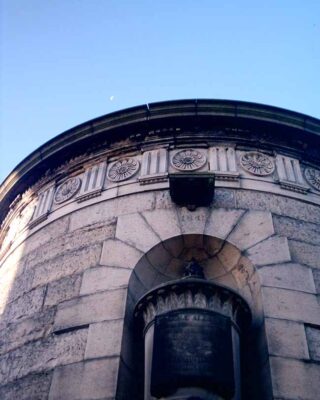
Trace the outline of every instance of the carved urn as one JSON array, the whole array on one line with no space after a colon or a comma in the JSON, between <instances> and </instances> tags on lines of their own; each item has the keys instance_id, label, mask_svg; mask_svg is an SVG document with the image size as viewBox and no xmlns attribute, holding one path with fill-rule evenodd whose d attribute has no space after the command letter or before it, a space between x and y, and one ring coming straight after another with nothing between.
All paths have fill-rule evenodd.
<instances>
[{"instance_id":1,"label":"carved urn","mask_svg":"<svg viewBox=\"0 0 320 400\"><path fill-rule=\"evenodd\" d=\"M250 324L251 316L249 308L245 301L237 294L231 290L207 281L204 276L201 267L193 259L185 268L185 275L182 279L173 281L157 287L142 297L136 305L135 314L138 321L143 324L143 330L145 354L145 400L156 399L185 400L239 400L241 396L240 345L240 335Z\"/></svg>"}]
</instances>

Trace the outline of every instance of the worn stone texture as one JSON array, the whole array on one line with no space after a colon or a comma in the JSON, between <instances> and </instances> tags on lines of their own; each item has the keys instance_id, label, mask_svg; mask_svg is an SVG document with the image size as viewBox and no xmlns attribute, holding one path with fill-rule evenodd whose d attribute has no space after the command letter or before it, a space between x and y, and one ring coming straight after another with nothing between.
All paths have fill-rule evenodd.
<instances>
[{"instance_id":1,"label":"worn stone texture","mask_svg":"<svg viewBox=\"0 0 320 400\"><path fill-rule=\"evenodd\" d=\"M292 260L298 263L307 265L311 267L320 269L320 246L313 245L303 242L293 240L289 240L289 244Z\"/></svg>"},{"instance_id":2,"label":"worn stone texture","mask_svg":"<svg viewBox=\"0 0 320 400\"><path fill-rule=\"evenodd\" d=\"M263 192L244 190L235 190L236 202L236 206L239 208L254 210L269 211L274 214L285 216L313 223L318 224L320 220L320 207L309 203L269 193Z\"/></svg>"},{"instance_id":3,"label":"worn stone texture","mask_svg":"<svg viewBox=\"0 0 320 400\"><path fill-rule=\"evenodd\" d=\"M40 287L30 291L16 300L8 304L6 304L4 312L2 316L3 320L13 322L19 319L27 318L41 310L43 304L45 293L45 287Z\"/></svg>"},{"instance_id":4,"label":"worn stone texture","mask_svg":"<svg viewBox=\"0 0 320 400\"><path fill-rule=\"evenodd\" d=\"M87 227L66 234L46 243L28 255L27 264L30 265L36 265L52 259L60 255L87 247L92 245L114 237L115 233L116 223L115 217L112 222L108 224L102 223L93 224Z\"/></svg>"},{"instance_id":5,"label":"worn stone texture","mask_svg":"<svg viewBox=\"0 0 320 400\"><path fill-rule=\"evenodd\" d=\"M64 234L68 231L69 225L69 216L65 216L49 224L38 230L27 239L23 246L23 251L24 255L28 254L35 249L40 247L58 237Z\"/></svg>"},{"instance_id":6,"label":"worn stone texture","mask_svg":"<svg viewBox=\"0 0 320 400\"><path fill-rule=\"evenodd\" d=\"M91 324L89 328L88 338L87 343L85 354L85 359L89 359L98 358L109 356L120 355L122 337L123 327L123 321L121 318L120 320L106 321L99 323Z\"/></svg>"},{"instance_id":7,"label":"worn stone texture","mask_svg":"<svg viewBox=\"0 0 320 400\"><path fill-rule=\"evenodd\" d=\"M274 215L273 219L276 233L281 236L285 236L289 239L291 239L309 243L311 244L320 245L320 218L317 224L313 223L310 223L293 218L288 218Z\"/></svg>"},{"instance_id":8,"label":"worn stone texture","mask_svg":"<svg viewBox=\"0 0 320 400\"><path fill-rule=\"evenodd\" d=\"M138 261L143 255L144 253L134 247L127 244L119 240L108 240L103 243L103 245L101 257L100 264L106 266L125 268L133 268Z\"/></svg>"},{"instance_id":9,"label":"worn stone texture","mask_svg":"<svg viewBox=\"0 0 320 400\"><path fill-rule=\"evenodd\" d=\"M242 250L248 249L257 243L261 242L274 234L274 229L271 214L267 212L257 211L249 211L244 214L234 229L228 237L227 240Z\"/></svg>"},{"instance_id":10,"label":"worn stone texture","mask_svg":"<svg viewBox=\"0 0 320 400\"><path fill-rule=\"evenodd\" d=\"M72 275L63 278L59 280L54 281L48 284L45 299L44 306L53 306L63 301L71 299L79 295L82 278L82 275Z\"/></svg>"},{"instance_id":11,"label":"worn stone texture","mask_svg":"<svg viewBox=\"0 0 320 400\"><path fill-rule=\"evenodd\" d=\"M296 290L306 292L315 293L315 286L312 271L313 270L300 264L288 263L279 264L268 266L263 267L259 269L259 275L262 285L267 286L288 289Z\"/></svg>"},{"instance_id":12,"label":"worn stone texture","mask_svg":"<svg viewBox=\"0 0 320 400\"><path fill-rule=\"evenodd\" d=\"M63 255L34 267L34 276L32 286L35 287L57 280L70 275L77 274L89 268L97 265L99 261L101 253L102 245L96 244L77 251Z\"/></svg>"},{"instance_id":13,"label":"worn stone texture","mask_svg":"<svg viewBox=\"0 0 320 400\"><path fill-rule=\"evenodd\" d=\"M311 359L316 361L320 361L320 326L308 326L308 325L305 327L307 339L310 357Z\"/></svg>"},{"instance_id":14,"label":"worn stone texture","mask_svg":"<svg viewBox=\"0 0 320 400\"><path fill-rule=\"evenodd\" d=\"M146 192L142 193L129 195L91 205L82 209L78 210L71 214L70 219L70 231L71 231L100 222L112 222L115 216L118 216L133 213L137 213L153 209L155 205L155 200L154 193L150 192Z\"/></svg>"},{"instance_id":15,"label":"worn stone texture","mask_svg":"<svg viewBox=\"0 0 320 400\"><path fill-rule=\"evenodd\" d=\"M279 398L299 400L317 400L319 396L320 366L315 364L312 364L296 360L277 357L271 357L271 367L273 390L274 395Z\"/></svg>"},{"instance_id":16,"label":"worn stone texture","mask_svg":"<svg viewBox=\"0 0 320 400\"><path fill-rule=\"evenodd\" d=\"M17 320L17 323L12 322L6 325L4 324L0 325L0 354L2 354L19 347L28 342L36 340L46 336L50 333L54 321L55 311L54 307L49 309L46 309L34 314L30 318L26 318L21 321Z\"/></svg>"},{"instance_id":17,"label":"worn stone texture","mask_svg":"<svg viewBox=\"0 0 320 400\"><path fill-rule=\"evenodd\" d=\"M83 296L60 304L57 311L54 326L55 331L76 326L80 326L105 320L109 320L123 318L124 312L126 289L118 289L85 296Z\"/></svg>"},{"instance_id":18,"label":"worn stone texture","mask_svg":"<svg viewBox=\"0 0 320 400\"><path fill-rule=\"evenodd\" d=\"M130 275L132 271L130 269L107 267L98 267L96 268L91 268L85 271L83 277L81 286L80 295L92 294L97 292L102 291L124 287L127 287Z\"/></svg>"},{"instance_id":19,"label":"worn stone texture","mask_svg":"<svg viewBox=\"0 0 320 400\"><path fill-rule=\"evenodd\" d=\"M269 353L272 355L301 359L309 359L309 354L305 331L304 324L286 320L266 318L265 321L266 332L269 349Z\"/></svg>"},{"instance_id":20,"label":"worn stone texture","mask_svg":"<svg viewBox=\"0 0 320 400\"><path fill-rule=\"evenodd\" d=\"M60 367L55 369L48 400L100 400L110 398L114 398L116 389L119 358L111 358L82 362Z\"/></svg>"},{"instance_id":21,"label":"worn stone texture","mask_svg":"<svg viewBox=\"0 0 320 400\"><path fill-rule=\"evenodd\" d=\"M290 290L267 287L263 287L261 288L265 314L268 317L292 320L292 321L303 322L314 324L320 324L320 306L316 295Z\"/></svg>"},{"instance_id":22,"label":"worn stone texture","mask_svg":"<svg viewBox=\"0 0 320 400\"><path fill-rule=\"evenodd\" d=\"M12 383L0 387L0 396L1 400L47 400L52 378L52 371L42 373L38 374L32 374L28 375L21 379L16 380Z\"/></svg>"},{"instance_id":23,"label":"worn stone texture","mask_svg":"<svg viewBox=\"0 0 320 400\"><path fill-rule=\"evenodd\" d=\"M82 329L77 331L57 336L51 336L44 340L40 340L29 343L0 357L0 383L4 384L32 373L36 373L49 370L59 365L73 363L82 360L84 356L87 334L87 329Z\"/></svg>"},{"instance_id":24,"label":"worn stone texture","mask_svg":"<svg viewBox=\"0 0 320 400\"><path fill-rule=\"evenodd\" d=\"M316 291L319 295L320 293L320 270L315 270L314 268L313 273L313 274L315 285Z\"/></svg>"}]
</instances>

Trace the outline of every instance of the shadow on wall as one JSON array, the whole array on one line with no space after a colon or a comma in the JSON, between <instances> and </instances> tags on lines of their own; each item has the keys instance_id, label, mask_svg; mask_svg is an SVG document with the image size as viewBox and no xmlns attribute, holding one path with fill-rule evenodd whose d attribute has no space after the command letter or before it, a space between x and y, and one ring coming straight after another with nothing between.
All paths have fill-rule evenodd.
<instances>
[{"instance_id":1,"label":"shadow on wall","mask_svg":"<svg viewBox=\"0 0 320 400\"><path fill-rule=\"evenodd\" d=\"M258 273L250 260L242 254L240 250L230 243L217 238L205 235L192 234L174 237L156 245L143 256L134 268L129 282L121 354L121 362L118 381L117 400L127 400L130 392L132 397L138 400L143 398L143 367L144 363L143 334L137 327L133 315L135 305L144 294L157 286L170 281L182 278L185 264L193 258L203 267L206 279L217 284L223 285L236 291L247 301L251 309L253 318L251 329L242 339L242 383L243 399L268 399L272 398L271 382L267 348L263 322L263 313Z\"/></svg>"}]
</instances>

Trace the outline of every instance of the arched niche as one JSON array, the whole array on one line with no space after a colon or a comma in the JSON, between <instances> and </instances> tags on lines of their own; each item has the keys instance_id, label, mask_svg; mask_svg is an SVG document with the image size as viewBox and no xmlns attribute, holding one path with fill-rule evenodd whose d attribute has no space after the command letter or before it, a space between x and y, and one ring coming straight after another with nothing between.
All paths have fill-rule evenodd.
<instances>
[{"instance_id":1,"label":"arched niche","mask_svg":"<svg viewBox=\"0 0 320 400\"><path fill-rule=\"evenodd\" d=\"M159 243L144 254L135 266L129 280L122 342L121 359L118 378L117 399L126 400L130 398L143 399L143 342L141 332L137 328L134 316L134 308L139 299L149 291L157 286L183 277L184 266L194 258L202 267L207 280L234 290L246 300L252 312L252 321L251 328L242 339L242 400L258 399L262 400L271 398L271 385L267 346L264 332L263 313L260 290L260 284L258 274L254 265L237 247L227 241L212 236L197 234L187 234L173 237Z\"/></svg>"}]
</instances>

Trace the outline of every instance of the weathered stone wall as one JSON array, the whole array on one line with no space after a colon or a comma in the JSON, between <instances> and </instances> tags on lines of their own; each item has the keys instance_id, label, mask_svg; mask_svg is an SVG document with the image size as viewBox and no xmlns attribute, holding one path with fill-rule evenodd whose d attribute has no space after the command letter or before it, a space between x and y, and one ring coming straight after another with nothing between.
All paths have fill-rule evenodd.
<instances>
[{"instance_id":1,"label":"weathered stone wall","mask_svg":"<svg viewBox=\"0 0 320 400\"><path fill-rule=\"evenodd\" d=\"M118 370L124 363L131 375L130 347L132 343L122 343L122 335L132 328L125 319L125 310L139 295L155 285L179 275L179 268L183 260L194 256L203 261L207 277L235 289L247 299L253 310L255 323L260 326L264 316L264 328L269 352L273 395L275 399L288 399L317 400L320 375L320 306L318 301L320 292L320 207L278 195L239 189L217 189L212 208L199 208L193 212L174 206L167 190L149 191L108 200L72 211L25 235L26 239L13 251L5 254L0 268L3 311L1 317L0 345L0 399L32 399L67 400L112 399L116 396ZM118 388L118 396L129 399L131 395ZM181 256L181 248L189 249Z\"/></svg>"}]
</instances>

